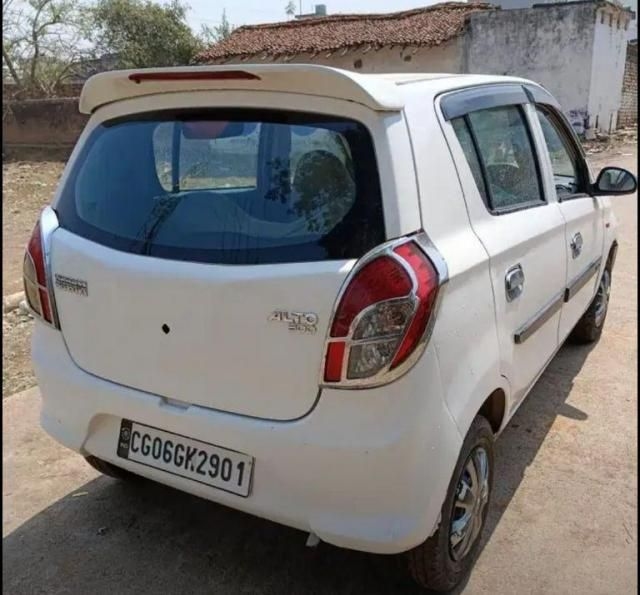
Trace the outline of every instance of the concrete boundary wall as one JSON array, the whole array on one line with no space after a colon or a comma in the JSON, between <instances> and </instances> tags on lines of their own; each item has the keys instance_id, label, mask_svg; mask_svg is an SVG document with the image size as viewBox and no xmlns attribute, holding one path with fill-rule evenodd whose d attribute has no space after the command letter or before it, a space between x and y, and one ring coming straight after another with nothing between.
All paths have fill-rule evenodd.
<instances>
[{"instance_id":1,"label":"concrete boundary wall","mask_svg":"<svg viewBox=\"0 0 640 595\"><path fill-rule=\"evenodd\" d=\"M80 114L78 110L78 97L70 98L40 99L7 102L3 104L3 144L7 147L72 147L77 140L88 119L88 115Z\"/></svg>"}]
</instances>

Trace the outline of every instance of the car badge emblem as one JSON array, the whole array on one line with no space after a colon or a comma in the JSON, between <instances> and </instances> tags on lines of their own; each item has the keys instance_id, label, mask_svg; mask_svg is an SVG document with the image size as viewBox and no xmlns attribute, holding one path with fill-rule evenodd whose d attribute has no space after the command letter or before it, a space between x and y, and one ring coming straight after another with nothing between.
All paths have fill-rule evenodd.
<instances>
[{"instance_id":1,"label":"car badge emblem","mask_svg":"<svg viewBox=\"0 0 640 595\"><path fill-rule=\"evenodd\" d=\"M281 310L276 310L271 313L268 318L269 321L282 322L288 325L288 331L312 334L317 332L318 316L312 312L292 312Z\"/></svg>"},{"instance_id":2,"label":"car badge emblem","mask_svg":"<svg viewBox=\"0 0 640 595\"><path fill-rule=\"evenodd\" d=\"M86 281L69 277L63 275L55 274L55 286L60 289L83 296L88 296L88 286Z\"/></svg>"}]
</instances>

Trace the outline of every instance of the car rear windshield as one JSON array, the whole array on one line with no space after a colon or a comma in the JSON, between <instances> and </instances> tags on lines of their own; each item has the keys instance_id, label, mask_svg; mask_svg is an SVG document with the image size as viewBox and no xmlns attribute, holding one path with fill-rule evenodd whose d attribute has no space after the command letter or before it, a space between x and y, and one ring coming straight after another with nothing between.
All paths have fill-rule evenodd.
<instances>
[{"instance_id":1,"label":"car rear windshield","mask_svg":"<svg viewBox=\"0 0 640 595\"><path fill-rule=\"evenodd\" d=\"M345 118L306 113L280 111L219 109L154 112L107 121L92 131L73 166L56 207L61 227L85 238L119 250L169 259L231 264L253 264L358 258L385 239L380 185L371 135L361 123Z\"/></svg>"}]
</instances>

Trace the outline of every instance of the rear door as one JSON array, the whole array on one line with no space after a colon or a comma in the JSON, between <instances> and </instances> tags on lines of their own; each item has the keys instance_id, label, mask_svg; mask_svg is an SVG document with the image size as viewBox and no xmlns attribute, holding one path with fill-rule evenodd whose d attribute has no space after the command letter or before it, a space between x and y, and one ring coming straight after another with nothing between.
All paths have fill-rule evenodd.
<instances>
[{"instance_id":1,"label":"rear door","mask_svg":"<svg viewBox=\"0 0 640 595\"><path fill-rule=\"evenodd\" d=\"M448 121L445 127L464 191L472 227L488 253L494 296L502 372L511 386L514 407L528 391L558 347L558 329L566 271L564 255L564 221L554 197L546 196L528 118L531 107L521 87L514 85L475 88L445 95L441 102L443 114Z\"/></svg>"},{"instance_id":2,"label":"rear door","mask_svg":"<svg viewBox=\"0 0 640 595\"><path fill-rule=\"evenodd\" d=\"M99 377L176 401L263 418L292 420L308 412L316 400L327 325L336 296L355 260L386 239L381 190L372 135L360 121L345 117L295 111L250 108L160 109L114 118L98 123L78 150L55 205L61 228L53 235L52 264L61 329L72 358L81 368ZM87 292L71 293L65 277L86 282Z\"/></svg>"},{"instance_id":3,"label":"rear door","mask_svg":"<svg viewBox=\"0 0 640 595\"><path fill-rule=\"evenodd\" d=\"M564 254L567 262L567 289L560 322L560 340L564 341L593 299L603 263L602 258L604 247L604 209L598 198L588 194L589 186L589 172L581 151L565 120L557 109L550 105L537 104L536 117L539 123L544 141L544 159L548 170L553 177L555 191L562 215L566 223Z\"/></svg>"}]
</instances>

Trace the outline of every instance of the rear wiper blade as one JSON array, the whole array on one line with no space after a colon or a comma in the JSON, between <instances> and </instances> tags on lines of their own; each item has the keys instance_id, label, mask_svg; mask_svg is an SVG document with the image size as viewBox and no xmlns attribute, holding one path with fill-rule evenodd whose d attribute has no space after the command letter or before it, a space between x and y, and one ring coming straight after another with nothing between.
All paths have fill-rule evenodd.
<instances>
[{"instance_id":1,"label":"rear wiper blade","mask_svg":"<svg viewBox=\"0 0 640 595\"><path fill-rule=\"evenodd\" d=\"M154 199L156 201L149 215L148 221L143 227L141 231L138 235L142 236L143 244L141 251L142 254L149 255L151 250L152 244L161 227L173 213L185 195L181 193L163 195Z\"/></svg>"}]
</instances>

